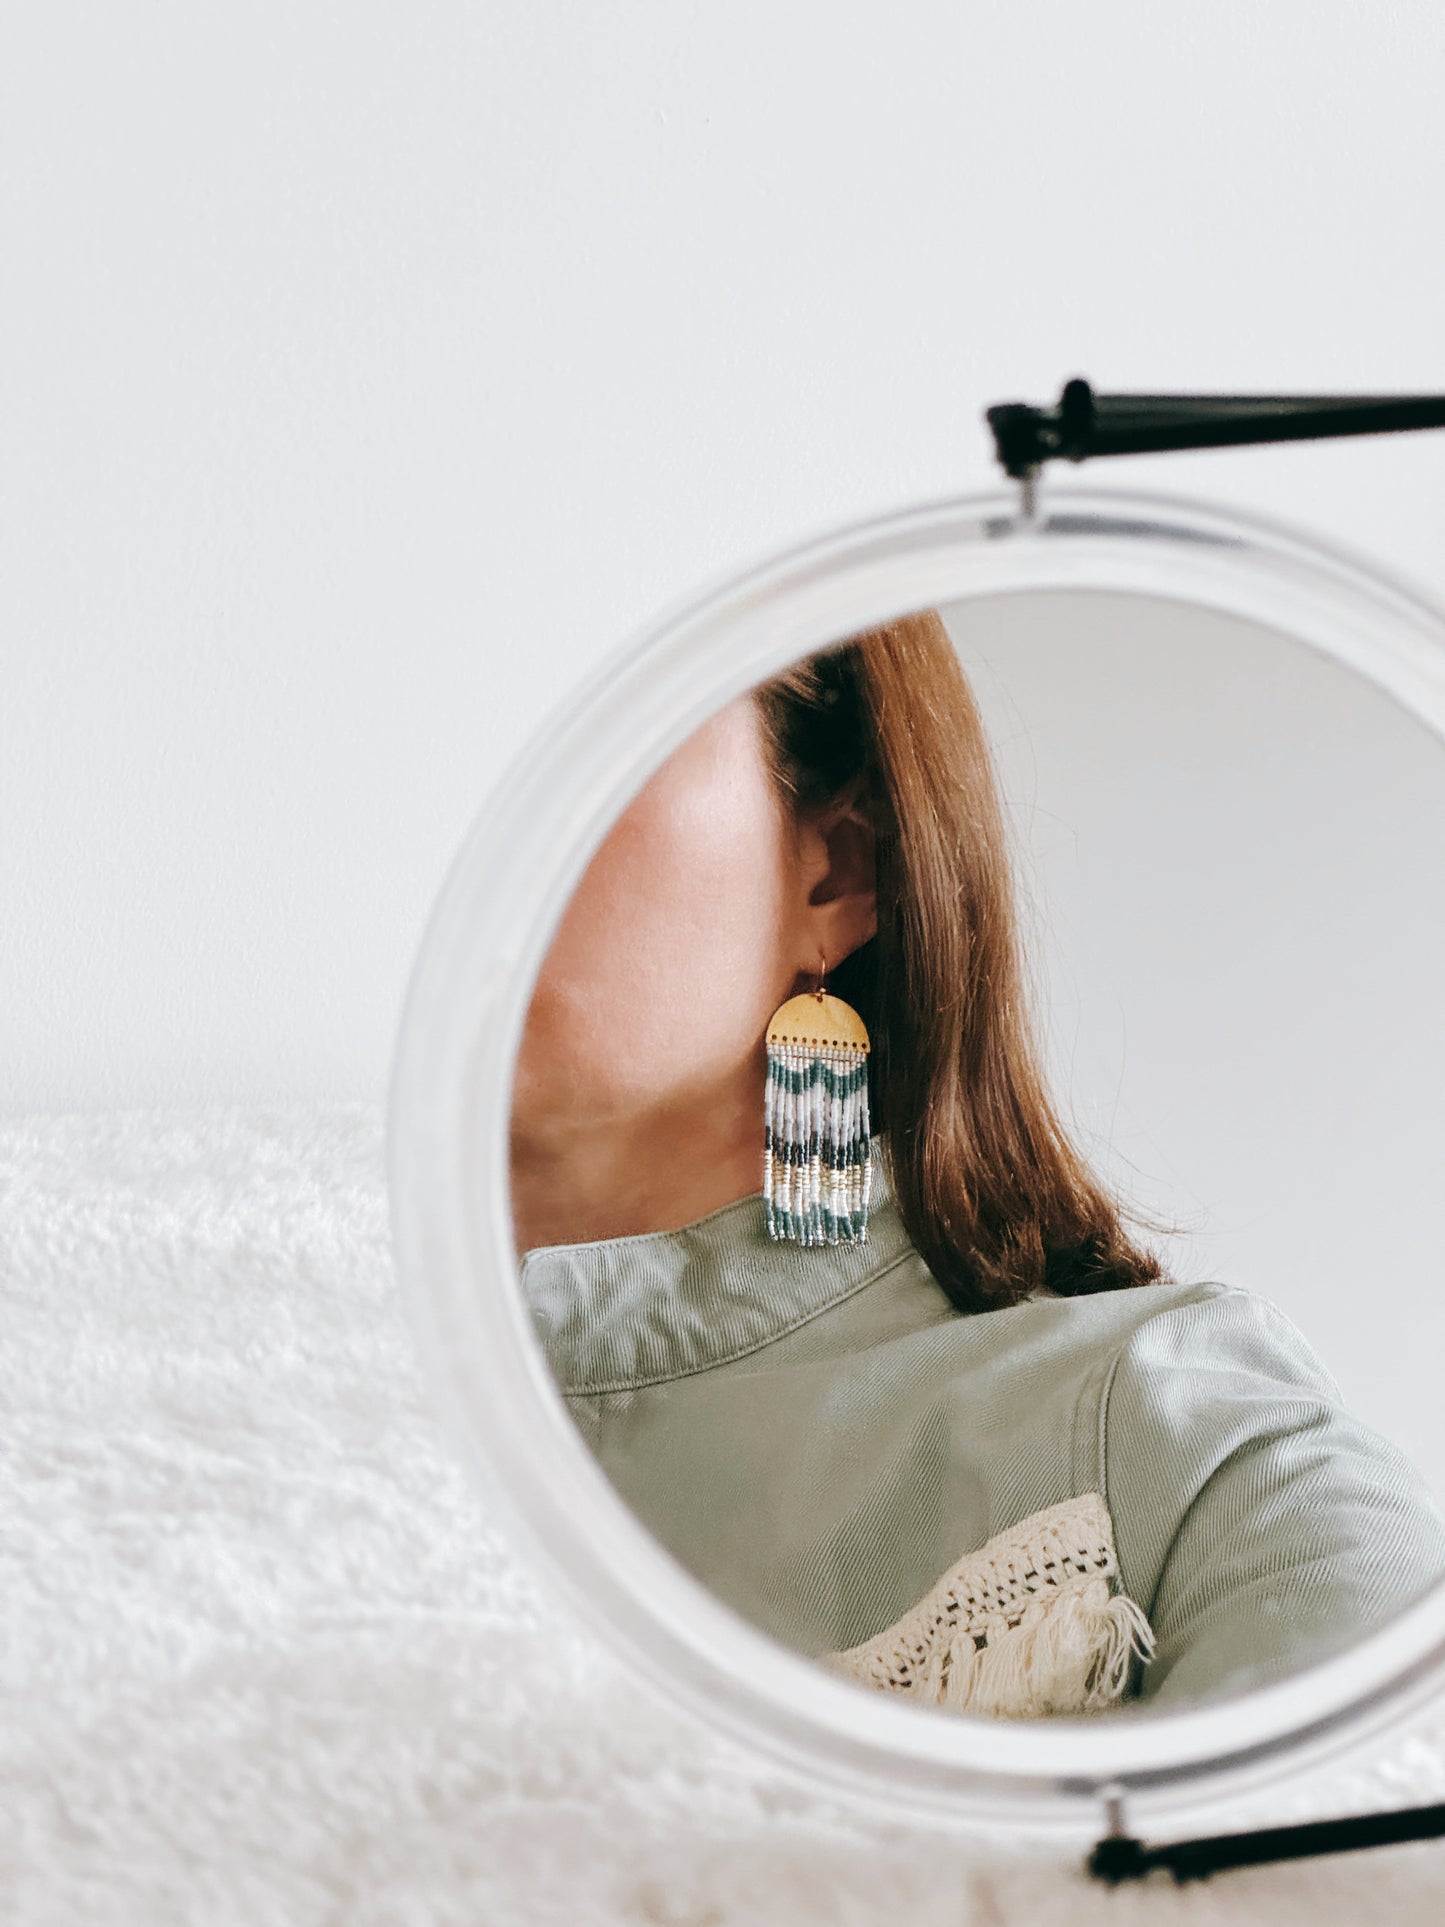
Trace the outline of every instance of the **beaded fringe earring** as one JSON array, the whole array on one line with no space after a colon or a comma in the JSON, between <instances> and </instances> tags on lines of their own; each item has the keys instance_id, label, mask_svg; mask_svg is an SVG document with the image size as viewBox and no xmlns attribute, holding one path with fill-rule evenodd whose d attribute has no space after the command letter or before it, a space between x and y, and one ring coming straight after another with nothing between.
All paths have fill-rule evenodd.
<instances>
[{"instance_id":1,"label":"beaded fringe earring","mask_svg":"<svg viewBox=\"0 0 1445 1927\"><path fill-rule=\"evenodd\" d=\"M861 1017L848 1003L824 992L825 956L816 990L789 999L774 1013L767 1030L767 1076L765 1109L764 1192L768 1230L773 1238L809 1246L845 1242L866 1243L872 1179L867 1060L871 1041Z\"/></svg>"}]
</instances>

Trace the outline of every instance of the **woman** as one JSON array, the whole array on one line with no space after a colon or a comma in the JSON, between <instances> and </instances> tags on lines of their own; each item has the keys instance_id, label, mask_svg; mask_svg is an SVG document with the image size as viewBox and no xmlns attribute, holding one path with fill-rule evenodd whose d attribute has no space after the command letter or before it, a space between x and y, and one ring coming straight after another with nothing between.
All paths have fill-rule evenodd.
<instances>
[{"instance_id":1,"label":"woman","mask_svg":"<svg viewBox=\"0 0 1445 1927\"><path fill-rule=\"evenodd\" d=\"M1403 1454L1342 1410L1338 1388L1291 1322L1267 1299L1224 1284L1169 1281L1060 1127L1029 1030L1002 812L978 712L942 621L925 611L823 651L721 710L651 778L599 848L561 923L537 982L516 1067L511 1156L516 1245L534 1318L574 1417L620 1491L683 1564L754 1623L859 1681L960 1710L1025 1716L1217 1698L1284 1675L1384 1622L1445 1572L1445 1520ZM818 984L819 962L870 1031L873 1197L864 1239L807 1247L770 1237L761 1194L767 1022L780 1003Z\"/></svg>"}]
</instances>

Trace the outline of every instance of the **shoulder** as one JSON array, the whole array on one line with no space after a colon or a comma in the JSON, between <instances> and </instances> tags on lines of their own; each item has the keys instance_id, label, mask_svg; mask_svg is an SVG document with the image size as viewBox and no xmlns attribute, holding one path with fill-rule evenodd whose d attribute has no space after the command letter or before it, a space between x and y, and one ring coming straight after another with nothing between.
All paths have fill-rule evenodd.
<instances>
[{"instance_id":1,"label":"shoulder","mask_svg":"<svg viewBox=\"0 0 1445 1927\"><path fill-rule=\"evenodd\" d=\"M1230 1401L1251 1388L1261 1392L1269 1388L1335 1403L1342 1397L1338 1383L1303 1332L1275 1301L1260 1293L1222 1282L1211 1281L1179 1289L1166 1287L1121 1339L1112 1362L1110 1394L1147 1397L1151 1387L1158 1398L1176 1397L1178 1384L1188 1385L1193 1397ZM1152 1297L1156 1288L1144 1288L1139 1295Z\"/></svg>"},{"instance_id":2,"label":"shoulder","mask_svg":"<svg viewBox=\"0 0 1445 1927\"><path fill-rule=\"evenodd\" d=\"M1181 1697L1262 1682L1348 1640L1416 1597L1445 1572L1445 1522L1427 1480L1400 1448L1349 1411L1336 1380L1292 1319L1270 1297L1219 1284L1143 1318L1116 1350L1098 1417L1103 1486L1125 1586L1147 1609L1161 1645L1146 1689Z\"/></svg>"},{"instance_id":3,"label":"shoulder","mask_svg":"<svg viewBox=\"0 0 1445 1927\"><path fill-rule=\"evenodd\" d=\"M1237 1287L1222 1286L1191 1301L1163 1308L1139 1324L1115 1354L1098 1420L1105 1492L1137 1567L1157 1571L1170 1547L1181 1554L1233 1540L1249 1522L1273 1541L1276 1557L1308 1563L1335 1534L1370 1545L1391 1518L1403 1541L1425 1545L1438 1571L1441 1523L1425 1480L1399 1447L1349 1412L1337 1382L1302 1332L1272 1299ZM1181 1527L1187 1516L1193 1529L1187 1545Z\"/></svg>"},{"instance_id":4,"label":"shoulder","mask_svg":"<svg viewBox=\"0 0 1445 1927\"><path fill-rule=\"evenodd\" d=\"M1243 1430L1308 1424L1342 1403L1341 1388L1303 1333L1273 1299L1238 1286L1210 1279L1198 1282L1173 1281L1077 1298L1040 1297L968 1321L985 1356L1025 1369L1037 1386L1051 1373L1075 1386L1098 1423L1100 1448L1122 1432L1139 1441L1152 1430L1188 1431L1203 1443L1236 1441Z\"/></svg>"},{"instance_id":5,"label":"shoulder","mask_svg":"<svg viewBox=\"0 0 1445 1927\"><path fill-rule=\"evenodd\" d=\"M1259 1293L1217 1280L1168 1282L1080 1298L1032 1301L996 1318L1019 1317L1048 1350L1073 1361L1079 1380L1098 1400L1101 1447L1123 1430L1140 1439L1152 1428L1192 1431L1199 1439L1236 1442L1244 1429L1314 1422L1343 1399L1338 1383L1302 1331L1275 1301Z\"/></svg>"},{"instance_id":6,"label":"shoulder","mask_svg":"<svg viewBox=\"0 0 1445 1927\"><path fill-rule=\"evenodd\" d=\"M1254 1315L1245 1304L1266 1304L1234 1286L1214 1281L1188 1282L1165 1280L1158 1283L1079 1296L1061 1296L1043 1291L1016 1305L980 1314L959 1315L988 1349L1006 1353L1035 1348L1086 1368L1097 1383L1098 1373L1112 1375L1124 1361L1197 1351L1210 1343L1210 1334L1222 1328L1236 1329Z\"/></svg>"},{"instance_id":7,"label":"shoulder","mask_svg":"<svg viewBox=\"0 0 1445 1927\"><path fill-rule=\"evenodd\" d=\"M1140 1478L1153 1490L1193 1491L1231 1457L1265 1454L1278 1462L1343 1446L1388 1454L1390 1448L1360 1428L1345 1410L1339 1384L1302 1331L1277 1303L1261 1293L1213 1282L1155 1307L1119 1341L1104 1377L1099 1418L1101 1455L1107 1472L1129 1484Z\"/></svg>"}]
</instances>

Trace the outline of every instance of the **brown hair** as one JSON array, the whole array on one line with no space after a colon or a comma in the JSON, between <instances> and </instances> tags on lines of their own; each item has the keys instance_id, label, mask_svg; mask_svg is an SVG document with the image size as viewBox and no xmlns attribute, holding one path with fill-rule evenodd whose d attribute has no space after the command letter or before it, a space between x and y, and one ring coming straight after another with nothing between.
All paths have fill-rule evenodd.
<instances>
[{"instance_id":1,"label":"brown hair","mask_svg":"<svg viewBox=\"0 0 1445 1927\"><path fill-rule=\"evenodd\" d=\"M952 641L936 611L928 610L870 629L802 661L755 690L766 748L780 793L798 810L821 806L854 785L876 829L878 933L828 973L828 988L857 1008L869 1028L872 1129L883 1133L891 1192L911 1239L949 1298L963 1311L991 1309L1018 1302L1037 1288L1073 1295L1146 1284L1161 1278L1160 1262L1125 1233L1121 1211L1072 1145L1050 1101L1025 1007L1023 968L1006 831L992 759L977 707Z\"/></svg>"}]
</instances>

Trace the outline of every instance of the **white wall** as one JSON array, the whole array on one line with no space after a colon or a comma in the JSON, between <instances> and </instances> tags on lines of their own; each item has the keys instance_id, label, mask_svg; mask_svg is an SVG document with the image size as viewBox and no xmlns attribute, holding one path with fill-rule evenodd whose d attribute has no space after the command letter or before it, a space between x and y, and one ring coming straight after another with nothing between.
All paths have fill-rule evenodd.
<instances>
[{"instance_id":1,"label":"white wall","mask_svg":"<svg viewBox=\"0 0 1445 1927\"><path fill-rule=\"evenodd\" d=\"M1445 387L1438 122L1445 16L1436 4L1064 4L672 4L659 0L210 5L150 0L105 9L53 0L6 15L0 164L3 739L0 743L0 1099L9 1110L384 1088L400 997L430 901L481 792L552 701L629 628L697 580L843 517L994 482L981 409L995 399L1050 400L1075 372L1104 389L1404 391ZM1068 475L1261 506L1354 542L1445 593L1445 435L1131 462Z\"/></svg>"}]
</instances>

